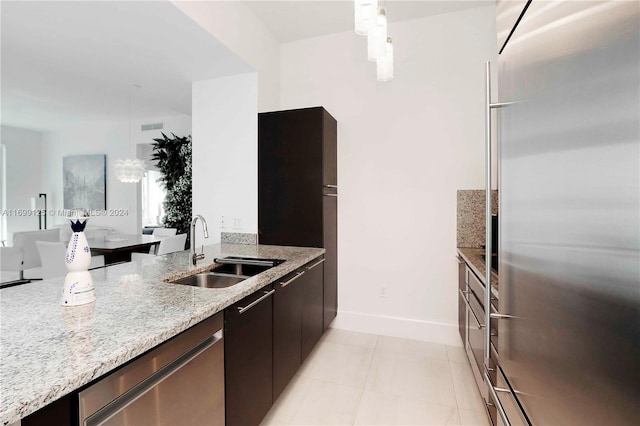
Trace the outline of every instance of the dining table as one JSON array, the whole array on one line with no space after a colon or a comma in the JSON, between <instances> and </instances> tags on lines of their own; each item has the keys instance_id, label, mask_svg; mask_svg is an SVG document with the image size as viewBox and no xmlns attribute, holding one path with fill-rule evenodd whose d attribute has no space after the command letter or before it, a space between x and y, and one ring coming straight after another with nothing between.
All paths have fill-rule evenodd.
<instances>
[{"instance_id":1,"label":"dining table","mask_svg":"<svg viewBox=\"0 0 640 426\"><path fill-rule=\"evenodd\" d=\"M131 261L131 253L135 252L142 253L150 253L151 249L157 250L157 246L161 243L162 238L151 235L136 235L119 234L115 235L109 235L105 237L93 238L87 240L92 253L105 255L105 265Z\"/></svg>"}]
</instances>

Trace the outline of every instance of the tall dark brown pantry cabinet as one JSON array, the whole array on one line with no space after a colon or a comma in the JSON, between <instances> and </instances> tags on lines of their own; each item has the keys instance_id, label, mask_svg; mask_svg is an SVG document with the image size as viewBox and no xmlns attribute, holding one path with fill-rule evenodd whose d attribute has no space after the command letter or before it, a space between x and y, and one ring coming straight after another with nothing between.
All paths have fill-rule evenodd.
<instances>
[{"instance_id":1,"label":"tall dark brown pantry cabinet","mask_svg":"<svg viewBox=\"0 0 640 426\"><path fill-rule=\"evenodd\" d=\"M259 114L258 127L258 231L260 244L325 247L323 328L327 328L336 315L337 305L337 121L322 107L263 113Z\"/></svg>"}]
</instances>

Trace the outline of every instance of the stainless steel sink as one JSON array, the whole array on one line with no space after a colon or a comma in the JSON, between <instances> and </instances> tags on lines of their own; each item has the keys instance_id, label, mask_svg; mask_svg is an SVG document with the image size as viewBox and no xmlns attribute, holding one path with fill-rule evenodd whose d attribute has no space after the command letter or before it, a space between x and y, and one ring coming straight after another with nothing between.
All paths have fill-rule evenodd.
<instances>
[{"instance_id":1,"label":"stainless steel sink","mask_svg":"<svg viewBox=\"0 0 640 426\"><path fill-rule=\"evenodd\" d=\"M232 286L241 282L253 276L263 272L283 262L282 260L272 259L263 259L236 257L225 257L227 258L215 259L216 265L211 271L197 274L172 281L171 283L176 284L193 286L205 288L224 288Z\"/></svg>"},{"instance_id":2,"label":"stainless steel sink","mask_svg":"<svg viewBox=\"0 0 640 426\"><path fill-rule=\"evenodd\" d=\"M229 287L244 281L246 277L227 275L221 275L210 272L202 273L185 277L171 282L177 284L206 288L224 288Z\"/></svg>"},{"instance_id":3,"label":"stainless steel sink","mask_svg":"<svg viewBox=\"0 0 640 426\"><path fill-rule=\"evenodd\" d=\"M220 264L210 271L217 274L223 274L228 275L248 277L254 276L271 268L273 266L261 265L250 265L238 263L236 264Z\"/></svg>"}]
</instances>

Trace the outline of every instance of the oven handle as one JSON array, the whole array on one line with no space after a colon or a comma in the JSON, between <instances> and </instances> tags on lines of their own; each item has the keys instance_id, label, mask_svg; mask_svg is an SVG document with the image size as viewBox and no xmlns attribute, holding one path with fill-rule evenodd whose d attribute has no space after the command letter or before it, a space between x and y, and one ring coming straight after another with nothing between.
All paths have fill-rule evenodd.
<instances>
[{"instance_id":1,"label":"oven handle","mask_svg":"<svg viewBox=\"0 0 640 426\"><path fill-rule=\"evenodd\" d=\"M474 319L477 324L477 329L481 330L486 327L480 323L470 304L468 300L465 296L463 291L459 289L460 296L464 299L465 303L471 312Z\"/></svg>"}]
</instances>

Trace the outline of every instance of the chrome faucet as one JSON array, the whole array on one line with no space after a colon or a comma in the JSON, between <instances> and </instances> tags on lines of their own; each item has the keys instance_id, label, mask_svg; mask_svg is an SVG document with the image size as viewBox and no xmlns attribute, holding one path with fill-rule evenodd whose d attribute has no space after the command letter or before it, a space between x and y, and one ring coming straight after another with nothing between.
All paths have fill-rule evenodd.
<instances>
[{"instance_id":1,"label":"chrome faucet","mask_svg":"<svg viewBox=\"0 0 640 426\"><path fill-rule=\"evenodd\" d=\"M199 218L203 225L204 237L209 238L207 226L207 223L203 216L199 215L195 215L192 220L191 225L191 234L190 232L191 247L190 254L191 252L192 263L194 266L197 264L197 260L203 259L205 257L204 252L204 245L202 245L202 252L198 255L196 252L195 233L196 223Z\"/></svg>"}]
</instances>

